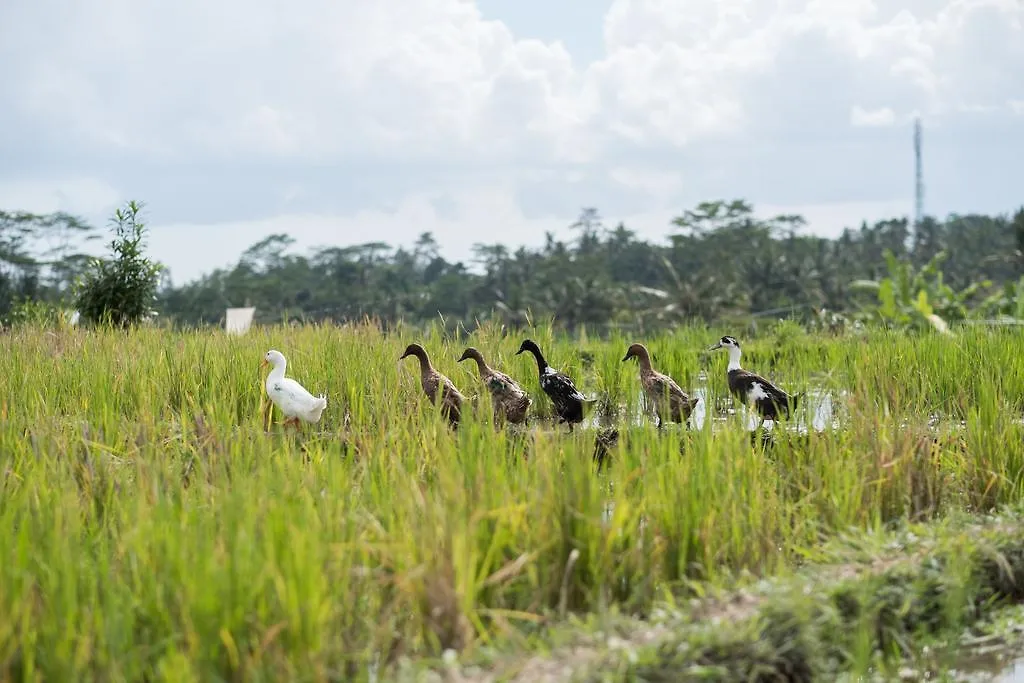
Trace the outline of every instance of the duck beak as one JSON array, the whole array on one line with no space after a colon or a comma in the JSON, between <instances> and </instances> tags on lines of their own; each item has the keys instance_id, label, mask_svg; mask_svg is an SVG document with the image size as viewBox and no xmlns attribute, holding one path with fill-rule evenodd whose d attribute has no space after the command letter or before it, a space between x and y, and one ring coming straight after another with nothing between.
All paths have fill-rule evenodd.
<instances>
[{"instance_id":1,"label":"duck beak","mask_svg":"<svg viewBox=\"0 0 1024 683\"><path fill-rule=\"evenodd\" d=\"M718 350L716 349L722 348L722 346L721 342L718 342L710 347L709 347L708 351Z\"/></svg>"},{"instance_id":2,"label":"duck beak","mask_svg":"<svg viewBox=\"0 0 1024 683\"><path fill-rule=\"evenodd\" d=\"M628 353L622 358L622 362L628 361L631 357L632 356Z\"/></svg>"},{"instance_id":3,"label":"duck beak","mask_svg":"<svg viewBox=\"0 0 1024 683\"><path fill-rule=\"evenodd\" d=\"M260 364L260 366L261 368L268 365L269 363L269 361L265 358L263 358Z\"/></svg>"}]
</instances>

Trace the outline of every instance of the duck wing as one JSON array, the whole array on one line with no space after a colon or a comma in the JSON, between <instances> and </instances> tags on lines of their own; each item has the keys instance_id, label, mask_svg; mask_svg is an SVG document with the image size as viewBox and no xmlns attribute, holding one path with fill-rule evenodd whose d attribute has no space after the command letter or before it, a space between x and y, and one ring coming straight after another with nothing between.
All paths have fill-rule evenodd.
<instances>
[{"instance_id":1,"label":"duck wing","mask_svg":"<svg viewBox=\"0 0 1024 683\"><path fill-rule=\"evenodd\" d=\"M495 396L509 398L517 398L526 393L511 377L504 373L497 371L493 371L486 380L486 386Z\"/></svg>"},{"instance_id":2,"label":"duck wing","mask_svg":"<svg viewBox=\"0 0 1024 683\"><path fill-rule=\"evenodd\" d=\"M272 391L284 399L296 402L311 402L316 398L300 384L296 380L289 378L284 378L270 383Z\"/></svg>"},{"instance_id":3,"label":"duck wing","mask_svg":"<svg viewBox=\"0 0 1024 683\"><path fill-rule=\"evenodd\" d=\"M681 402L689 402L691 397L670 377L664 374L658 373L651 378L650 385L651 391L655 392L659 398L663 399L667 398L674 405Z\"/></svg>"},{"instance_id":4,"label":"duck wing","mask_svg":"<svg viewBox=\"0 0 1024 683\"><path fill-rule=\"evenodd\" d=\"M683 393L676 383L669 376L659 373L650 375L647 379L646 386L649 393L660 400L674 396Z\"/></svg>"},{"instance_id":5,"label":"duck wing","mask_svg":"<svg viewBox=\"0 0 1024 683\"><path fill-rule=\"evenodd\" d=\"M442 399L446 401L462 402L466 397L456 388L454 384L449 378L442 376L441 378L441 382L443 386L442 393Z\"/></svg>"},{"instance_id":6,"label":"duck wing","mask_svg":"<svg viewBox=\"0 0 1024 683\"><path fill-rule=\"evenodd\" d=\"M485 385L491 393L493 402L493 408L496 422L505 418L514 423L522 422L525 418L528 408L532 404L532 400L526 391L508 375L499 371L493 370L485 377Z\"/></svg>"},{"instance_id":7,"label":"duck wing","mask_svg":"<svg viewBox=\"0 0 1024 683\"><path fill-rule=\"evenodd\" d=\"M540 383L542 388L552 401L559 420L571 424L583 421L583 407L586 400L568 376L549 368L542 374Z\"/></svg>"},{"instance_id":8,"label":"duck wing","mask_svg":"<svg viewBox=\"0 0 1024 683\"><path fill-rule=\"evenodd\" d=\"M316 398L298 382L290 378L283 378L268 383L268 393L272 401L283 409L296 410L303 410L315 402Z\"/></svg>"},{"instance_id":9,"label":"duck wing","mask_svg":"<svg viewBox=\"0 0 1024 683\"><path fill-rule=\"evenodd\" d=\"M647 380L646 388L655 405L659 407L667 407L673 419L680 420L688 416L698 399L693 399L670 377L661 373L654 373Z\"/></svg>"},{"instance_id":10,"label":"duck wing","mask_svg":"<svg viewBox=\"0 0 1024 683\"><path fill-rule=\"evenodd\" d=\"M787 413L791 407L796 407L789 394L765 378L755 373L741 369L730 371L728 377L730 391L739 398L748 403L754 403L762 413L774 415L777 411Z\"/></svg>"},{"instance_id":11,"label":"duck wing","mask_svg":"<svg viewBox=\"0 0 1024 683\"><path fill-rule=\"evenodd\" d=\"M441 391L442 411L452 423L456 423L460 420L462 403L466 400L464 395L456 388L452 381L445 376L440 375Z\"/></svg>"},{"instance_id":12,"label":"duck wing","mask_svg":"<svg viewBox=\"0 0 1024 683\"><path fill-rule=\"evenodd\" d=\"M576 387L570 377L549 367L541 376L540 383L542 390L554 400L571 401L575 401L582 402L586 400L582 394Z\"/></svg>"}]
</instances>

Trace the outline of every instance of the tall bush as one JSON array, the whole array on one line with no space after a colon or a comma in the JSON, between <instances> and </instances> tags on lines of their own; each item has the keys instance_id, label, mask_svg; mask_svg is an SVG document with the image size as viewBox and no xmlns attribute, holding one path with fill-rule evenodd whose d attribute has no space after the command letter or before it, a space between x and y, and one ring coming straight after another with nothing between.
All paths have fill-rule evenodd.
<instances>
[{"instance_id":1,"label":"tall bush","mask_svg":"<svg viewBox=\"0 0 1024 683\"><path fill-rule=\"evenodd\" d=\"M129 201L115 212L112 223L114 238L111 243L112 259L95 259L80 281L77 289L75 302L82 322L123 327L136 324L153 314L162 265L147 258L144 253L145 224L139 219L142 205L134 201Z\"/></svg>"}]
</instances>

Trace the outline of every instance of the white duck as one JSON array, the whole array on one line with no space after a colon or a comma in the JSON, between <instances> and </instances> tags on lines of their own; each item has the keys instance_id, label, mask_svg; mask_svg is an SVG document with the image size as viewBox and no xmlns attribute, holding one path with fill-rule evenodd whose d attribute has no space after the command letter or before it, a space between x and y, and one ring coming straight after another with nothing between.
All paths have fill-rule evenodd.
<instances>
[{"instance_id":1,"label":"white duck","mask_svg":"<svg viewBox=\"0 0 1024 683\"><path fill-rule=\"evenodd\" d=\"M284 377L287 361L282 353L272 349L266 353L261 365L269 364L273 366L264 383L268 397L287 416L283 424L293 424L297 429L301 420L313 423L318 423L327 404L327 399L323 394L316 398L294 379ZM266 416L269 420L270 405Z\"/></svg>"}]
</instances>

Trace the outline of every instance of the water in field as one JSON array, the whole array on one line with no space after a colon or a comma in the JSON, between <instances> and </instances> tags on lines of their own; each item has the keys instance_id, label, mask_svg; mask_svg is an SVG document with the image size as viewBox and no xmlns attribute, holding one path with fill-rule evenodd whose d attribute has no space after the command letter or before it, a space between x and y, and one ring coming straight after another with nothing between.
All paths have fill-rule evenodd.
<instances>
[{"instance_id":1,"label":"water in field","mask_svg":"<svg viewBox=\"0 0 1024 683\"><path fill-rule=\"evenodd\" d=\"M1018 659L1006 666L993 677L993 683L1024 683L1024 660Z\"/></svg>"},{"instance_id":2,"label":"water in field","mask_svg":"<svg viewBox=\"0 0 1024 683\"><path fill-rule=\"evenodd\" d=\"M994 617L995 632L980 635L964 634L958 646L948 653L939 652L936 662L932 667L934 673L926 677L934 680L961 683L1024 683L1024 614L1024 607L1017 606L1004 609Z\"/></svg>"},{"instance_id":3,"label":"water in field","mask_svg":"<svg viewBox=\"0 0 1024 683\"><path fill-rule=\"evenodd\" d=\"M704 428L710 417L712 428L723 425L738 412L747 431L754 431L762 421L753 409L738 404L731 396L711 395L708 389L707 374L701 371L696 386L692 388L692 395L701 398L690 417L691 428L699 430ZM808 430L819 431L839 426L832 392L820 386L812 386L806 390L802 405L798 407L793 419L784 424L786 429L794 429L805 434ZM643 397L631 406L624 403L619 406L620 414L636 425L655 424L656 420L649 412ZM585 419L584 426L590 427L611 426L602 422L600 415L594 410ZM769 430L777 428L769 422L764 426Z\"/></svg>"},{"instance_id":4,"label":"water in field","mask_svg":"<svg viewBox=\"0 0 1024 683\"><path fill-rule=\"evenodd\" d=\"M993 634L974 639L969 639L969 644L956 657L953 663L952 679L959 682L1016 683L1024 683L1024 666L1019 639L1024 625L1015 622L1010 628L1010 634Z\"/></svg>"},{"instance_id":5,"label":"water in field","mask_svg":"<svg viewBox=\"0 0 1024 683\"><path fill-rule=\"evenodd\" d=\"M1005 654L993 653L979 655L973 655L955 663L953 667L944 672L945 676L932 676L937 680L946 680L958 683L1024 683L1024 659L1017 658L1006 661Z\"/></svg>"}]
</instances>

